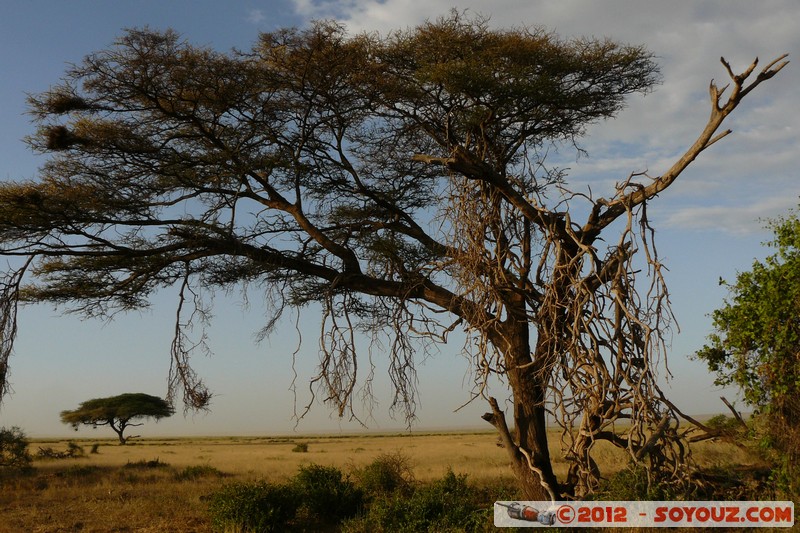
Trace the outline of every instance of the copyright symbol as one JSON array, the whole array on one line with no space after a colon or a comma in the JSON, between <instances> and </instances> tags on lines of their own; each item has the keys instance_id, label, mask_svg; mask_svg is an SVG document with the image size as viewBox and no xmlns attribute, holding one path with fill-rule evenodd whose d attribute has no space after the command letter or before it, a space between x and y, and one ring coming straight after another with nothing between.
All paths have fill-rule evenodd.
<instances>
[{"instance_id":1,"label":"copyright symbol","mask_svg":"<svg viewBox=\"0 0 800 533\"><path fill-rule=\"evenodd\" d=\"M560 522L564 524L568 524L572 522L575 518L575 512L573 508L569 505L562 505L557 512L557 516Z\"/></svg>"}]
</instances>

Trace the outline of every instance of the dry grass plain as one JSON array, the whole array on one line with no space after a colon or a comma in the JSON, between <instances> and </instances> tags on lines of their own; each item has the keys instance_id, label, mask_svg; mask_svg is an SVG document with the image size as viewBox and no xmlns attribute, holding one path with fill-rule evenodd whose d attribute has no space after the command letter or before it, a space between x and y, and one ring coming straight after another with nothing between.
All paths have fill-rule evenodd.
<instances>
[{"instance_id":1,"label":"dry grass plain","mask_svg":"<svg viewBox=\"0 0 800 533\"><path fill-rule=\"evenodd\" d=\"M254 480L283 481L295 475L300 466L312 463L338 467L347 472L365 466L383 454L401 453L409 458L417 481L425 482L440 478L450 468L457 474L466 473L471 483L509 486L512 482L504 450L498 447L493 433L463 433L282 437L241 437L142 439L121 447L112 440L76 440L88 454L83 458L33 461L35 469L31 474L0 479L0 533L33 532L211 532L207 511L207 496L230 480ZM714 465L747 464L751 459L736 447L720 443L703 443L695 448L695 455L701 463ZM598 462L606 473L611 473L626 464L624 453L610 447L599 449ZM41 446L65 451L68 441L31 441L30 451L34 455ZM553 433L551 443L558 475L566 473L566 465L560 457L557 434ZM299 442L309 446L304 454L292 451ZM100 443L97 454L88 453L94 443Z\"/></svg>"}]
</instances>

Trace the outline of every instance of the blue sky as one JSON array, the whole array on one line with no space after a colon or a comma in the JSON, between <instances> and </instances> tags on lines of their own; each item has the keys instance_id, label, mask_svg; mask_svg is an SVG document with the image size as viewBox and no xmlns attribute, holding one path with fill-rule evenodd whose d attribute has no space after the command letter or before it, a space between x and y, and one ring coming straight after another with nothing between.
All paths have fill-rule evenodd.
<instances>
[{"instance_id":1,"label":"blue sky","mask_svg":"<svg viewBox=\"0 0 800 533\"><path fill-rule=\"evenodd\" d=\"M634 98L616 120L593 126L583 144L590 157L568 161L573 186L590 187L599 196L636 170L658 175L695 139L709 113L707 89L711 77L723 81L727 76L718 59L723 55L740 71L757 55L767 61L787 51L794 60L800 52L800 4L793 0L672 2L491 0L454 3L437 0L331 1L302 0L260 1L73 2L54 1L4 2L0 12L0 180L32 179L44 159L33 155L21 139L34 131L26 112L26 93L38 93L58 82L68 64L107 46L128 27L174 28L190 41L224 50L250 47L260 32L328 17L340 18L353 31L390 31L445 14L452 6L490 15L494 26L543 25L565 37L602 36L647 46L658 58L665 82L650 96ZM735 132L705 153L648 211L667 267L673 307L682 330L674 335L668 362L673 376L664 389L682 409L692 413L722 412L719 395L735 398L735 391L718 391L704 366L686 357L701 346L710 330L709 312L721 305L725 292L717 283L720 277L730 280L768 252L760 244L769 237L758 220L780 215L797 206L800 184L797 174L800 109L796 99L800 68L794 63L750 96L727 124ZM117 317L114 322L84 321L43 305L21 310L19 338L11 364L12 394L0 408L0 426L20 425L32 436L71 435L71 430L59 422L57 413L86 399L131 391L165 394L176 295L168 291L155 297L152 310ZM214 320L209 331L213 357L196 359L197 370L217 395L210 413L176 417L141 429L144 435L289 433L293 430L292 355L298 342L293 319L284 322L276 335L259 345L254 340L266 312L253 294L247 307L238 294L216 295ZM419 368L421 400L417 428L479 426L484 406L479 403L454 412L469 396L468 366L455 345L442 347ZM297 408L308 400L306 383L316 362L318 317L311 311L300 318L304 342L297 355ZM300 433L361 430L358 424L339 420L320 404L296 428ZM379 400L368 419L371 430L403 428L403 420L388 417L389 395L382 380L376 384ZM78 436L109 436L86 429Z\"/></svg>"}]
</instances>

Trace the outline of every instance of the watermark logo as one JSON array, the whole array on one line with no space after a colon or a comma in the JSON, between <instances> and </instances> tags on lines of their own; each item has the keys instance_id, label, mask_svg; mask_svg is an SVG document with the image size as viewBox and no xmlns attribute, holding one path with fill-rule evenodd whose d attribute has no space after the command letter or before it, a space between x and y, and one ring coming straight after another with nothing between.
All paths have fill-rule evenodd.
<instances>
[{"instance_id":1,"label":"watermark logo","mask_svg":"<svg viewBox=\"0 0 800 533\"><path fill-rule=\"evenodd\" d=\"M760 527L792 527L794 523L794 504L790 501L688 501L684 502L666 501L611 501L579 502L569 501L547 502L521 501L497 501L494 507L494 524L498 527L652 527L741 527L745 528Z\"/></svg>"}]
</instances>

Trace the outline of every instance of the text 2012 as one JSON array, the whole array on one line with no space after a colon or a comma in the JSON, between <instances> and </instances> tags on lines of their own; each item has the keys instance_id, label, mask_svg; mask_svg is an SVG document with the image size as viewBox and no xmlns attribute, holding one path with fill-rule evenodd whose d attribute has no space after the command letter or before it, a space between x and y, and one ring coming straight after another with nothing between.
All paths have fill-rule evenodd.
<instances>
[{"instance_id":1,"label":"text 2012","mask_svg":"<svg viewBox=\"0 0 800 533\"><path fill-rule=\"evenodd\" d=\"M623 507L608 507L581 507L577 509L577 521L585 523L604 523L627 522L627 509Z\"/></svg>"}]
</instances>

